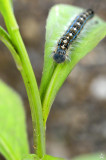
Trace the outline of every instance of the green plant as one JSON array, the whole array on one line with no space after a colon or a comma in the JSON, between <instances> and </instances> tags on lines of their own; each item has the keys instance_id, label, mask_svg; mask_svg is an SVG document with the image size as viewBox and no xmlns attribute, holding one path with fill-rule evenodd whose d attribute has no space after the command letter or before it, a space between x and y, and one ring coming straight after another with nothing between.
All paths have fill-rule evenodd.
<instances>
[{"instance_id":1,"label":"green plant","mask_svg":"<svg viewBox=\"0 0 106 160\"><path fill-rule=\"evenodd\" d=\"M3 111L0 115L1 122L0 127L1 130L0 135L0 151L4 156L8 160L20 160L18 159L29 160L39 159L46 160L60 160L63 158L57 158L47 155L46 156L45 143L45 134L46 124L47 118L49 114L51 106L60 88L67 77L73 68L79 61L82 58L96 46L99 42L99 41L103 39L106 33L104 29L106 27L106 23L102 20L99 17L95 16L92 21L94 24L93 26L89 28L89 32L82 33L80 34L85 35L81 38L79 44L77 41L73 44L74 48L71 52L71 62L66 62L62 64L56 64L50 56L51 52L50 48L55 46L53 40L56 40L60 38L58 31L64 32L64 25L69 21L71 16L73 16L75 10L78 14L83 10L76 7L65 5L57 5L52 8L50 12L47 20L46 31L46 35L45 52L43 73L40 87L40 91L39 91L35 76L26 50L20 34L18 25L15 18L13 11L12 1L6 0L0 0L0 11L4 19L7 29L8 33L0 26L0 37L1 41L5 44L10 51L15 61L17 68L20 72L22 76L27 92L28 97L30 105L33 127L33 134L34 144L36 147L35 154L29 154L29 150L26 133L24 114L21 101L17 94L6 86L3 82L0 82L0 94L1 102L0 106ZM4 120L8 123L3 129L3 122L6 115L8 118ZM54 27L58 24L58 25L62 27ZM22 158L24 153L26 156ZM10 133L15 133L14 136ZM98 22L96 25L94 21ZM58 10L58 16L56 15ZM10 106L7 104L10 103ZM51 34L51 30L53 31ZM4 99L5 96L6 101ZM5 111L9 110L9 112ZM20 119L17 117L21 117ZM5 102L9 101L8 103ZM78 45L75 44L78 43Z\"/></svg>"}]
</instances>

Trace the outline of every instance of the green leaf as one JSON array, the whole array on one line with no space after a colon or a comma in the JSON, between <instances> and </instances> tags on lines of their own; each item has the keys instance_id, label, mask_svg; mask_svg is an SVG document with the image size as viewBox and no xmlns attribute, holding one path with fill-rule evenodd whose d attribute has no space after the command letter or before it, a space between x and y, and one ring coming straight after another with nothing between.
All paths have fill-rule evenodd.
<instances>
[{"instance_id":1,"label":"green leaf","mask_svg":"<svg viewBox=\"0 0 106 160\"><path fill-rule=\"evenodd\" d=\"M101 160L99 159L103 160L101 159L105 160L106 156L106 154L102 153L97 153L93 154L89 154L76 157L71 160Z\"/></svg>"},{"instance_id":2,"label":"green leaf","mask_svg":"<svg viewBox=\"0 0 106 160\"><path fill-rule=\"evenodd\" d=\"M69 61L68 60L61 64L56 64L51 56L54 48L56 47L56 42L58 41L65 31L65 26L67 26L66 29L76 16L82 12L83 12L83 9L77 7L66 5L59 4L61 5L56 5L50 10L49 15L47 20L46 31L46 38L45 49L44 64L43 73L40 88L40 94L42 102L43 108L44 124L45 124L52 104L58 91L67 77L70 73L74 67L79 61L81 59L89 52L94 48L95 48L98 43L104 38L106 34L106 30L103 28L106 28L106 23L98 17L96 15L90 20L87 23L81 32L79 38L76 39L72 45L70 50L69 53L71 60L71 62Z\"/></svg>"},{"instance_id":3,"label":"green leaf","mask_svg":"<svg viewBox=\"0 0 106 160\"><path fill-rule=\"evenodd\" d=\"M7 160L20 160L24 154L28 154L29 153L29 149L28 144L26 131L25 116L25 115L22 102L18 94L9 87L3 82L0 79L0 151L4 156Z\"/></svg>"},{"instance_id":4,"label":"green leaf","mask_svg":"<svg viewBox=\"0 0 106 160\"><path fill-rule=\"evenodd\" d=\"M0 26L0 39L7 47L10 51L14 59L18 70L22 70L22 64L18 54L15 49L13 44L12 43L11 39L7 32Z\"/></svg>"}]
</instances>

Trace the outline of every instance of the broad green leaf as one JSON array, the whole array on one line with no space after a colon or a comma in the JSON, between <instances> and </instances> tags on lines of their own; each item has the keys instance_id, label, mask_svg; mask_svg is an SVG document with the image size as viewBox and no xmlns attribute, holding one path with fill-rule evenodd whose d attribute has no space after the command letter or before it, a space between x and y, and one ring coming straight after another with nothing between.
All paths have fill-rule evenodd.
<instances>
[{"instance_id":1,"label":"broad green leaf","mask_svg":"<svg viewBox=\"0 0 106 160\"><path fill-rule=\"evenodd\" d=\"M65 31L66 29L73 20L77 15L84 11L83 9L77 7L66 5L59 4L51 8L47 21L46 28L46 40L45 47L44 64L43 73L40 88L40 93L43 106L44 123L46 122L50 109L50 108L57 93L61 86L74 67L79 61L81 59L89 52L94 48L95 48L98 43L104 38L106 34L106 30L103 28L106 28L106 23L101 19L95 15L92 19L88 21L85 25L83 29L78 37L71 46L71 48L69 51L69 55L71 59L71 62L69 61L68 60L61 64L56 64L51 56L53 51L56 46L56 42L58 41Z\"/></svg>"},{"instance_id":2,"label":"broad green leaf","mask_svg":"<svg viewBox=\"0 0 106 160\"><path fill-rule=\"evenodd\" d=\"M101 159L105 160L106 158L106 154L102 153L97 153L93 154L89 154L76 157L71 160L103 160Z\"/></svg>"},{"instance_id":3,"label":"broad green leaf","mask_svg":"<svg viewBox=\"0 0 106 160\"><path fill-rule=\"evenodd\" d=\"M0 79L0 152L6 159L7 160L21 160L22 156L29 153L28 141L27 139L25 119L25 115L23 107L22 101L17 93L14 91L3 82Z\"/></svg>"}]
</instances>

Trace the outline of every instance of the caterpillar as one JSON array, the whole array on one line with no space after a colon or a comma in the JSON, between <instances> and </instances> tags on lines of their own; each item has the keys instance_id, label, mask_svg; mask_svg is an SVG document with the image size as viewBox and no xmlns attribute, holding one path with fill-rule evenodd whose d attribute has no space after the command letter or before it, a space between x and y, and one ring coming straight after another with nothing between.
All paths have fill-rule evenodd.
<instances>
[{"instance_id":1,"label":"caterpillar","mask_svg":"<svg viewBox=\"0 0 106 160\"><path fill-rule=\"evenodd\" d=\"M56 63L63 63L66 59L70 59L68 57L68 50L73 41L75 40L83 28L87 21L93 17L94 15L94 11L91 9L89 9L87 10L76 17L74 21L72 23L68 28L61 38L59 40L57 43L57 45L55 51L53 53L53 58Z\"/></svg>"}]
</instances>

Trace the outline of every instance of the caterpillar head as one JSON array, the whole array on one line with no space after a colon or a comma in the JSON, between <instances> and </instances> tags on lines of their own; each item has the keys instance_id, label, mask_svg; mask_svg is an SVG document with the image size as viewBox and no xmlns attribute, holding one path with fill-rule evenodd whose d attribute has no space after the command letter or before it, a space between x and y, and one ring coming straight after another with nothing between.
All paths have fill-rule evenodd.
<instances>
[{"instance_id":1,"label":"caterpillar head","mask_svg":"<svg viewBox=\"0 0 106 160\"><path fill-rule=\"evenodd\" d=\"M55 52L54 51L53 58L56 62L57 63L63 63L65 61L66 57L66 51L62 49L58 48L60 49L56 49L58 50Z\"/></svg>"}]
</instances>

